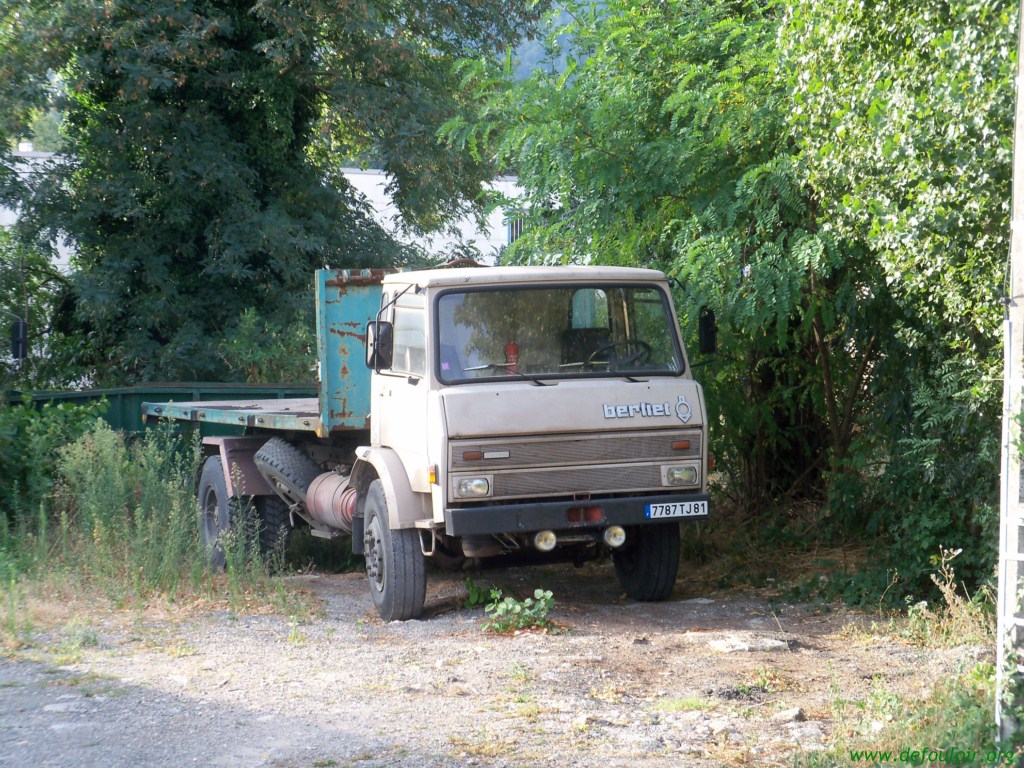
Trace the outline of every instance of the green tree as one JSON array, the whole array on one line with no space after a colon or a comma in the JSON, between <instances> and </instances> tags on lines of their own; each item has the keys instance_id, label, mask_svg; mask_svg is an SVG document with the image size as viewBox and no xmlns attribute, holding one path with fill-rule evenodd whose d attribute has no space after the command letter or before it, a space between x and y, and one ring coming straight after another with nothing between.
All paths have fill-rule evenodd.
<instances>
[{"instance_id":1,"label":"green tree","mask_svg":"<svg viewBox=\"0 0 1024 768\"><path fill-rule=\"evenodd\" d=\"M435 129L457 112L462 97L450 65L460 55L490 55L528 31L538 13L533 3L407 0L400 2L319 0L298 4L283 0L76 0L59 4L14 0L0 10L0 93L10 107L0 119L0 135L24 135L32 118L57 95L64 99L66 153L36 178L27 194L5 198L23 204L26 239L41 243L67 237L76 247L73 301L64 325L78 332L78 361L97 383L157 378L215 378L229 374L219 349L244 327L246 310L255 309L272 327L288 327L310 301L311 270L326 263L353 267L396 263L404 259L394 243L371 219L365 205L339 171L343 158L373 156L390 176L390 190L412 231L434 230L469 210L489 167L436 141Z\"/></svg>"},{"instance_id":2,"label":"green tree","mask_svg":"<svg viewBox=\"0 0 1024 768\"><path fill-rule=\"evenodd\" d=\"M999 326L1006 244L1016 8L1005 0L905 3L873 1L676 0L659 4L613 1L568 4L569 20L550 29L547 64L519 85L485 59L463 63L464 82L478 98L477 112L456 117L445 128L450 143L519 171L527 229L505 256L512 261L561 260L658 266L681 281L678 301L689 332L702 305L715 308L722 326L722 354L701 371L712 413L714 451L730 478L728 490L748 509L761 510L807 498L822 510L800 527L820 536L872 537L884 545L880 568L898 565L905 583L921 585L939 546L968 549L960 571L971 580L989 575L997 451Z\"/></svg>"},{"instance_id":3,"label":"green tree","mask_svg":"<svg viewBox=\"0 0 1024 768\"><path fill-rule=\"evenodd\" d=\"M833 505L841 522L857 521L892 538L903 576L918 578L931 567L939 546L966 549L957 573L973 579L990 577L994 560L1001 397L1001 325L1008 238L1018 4L1007 0L924 0L915 3L801 0L791 4L779 38L794 94L790 121L799 140L805 176L822 202L822 218L837 236L865 244L895 302L889 365L875 372L873 385L885 393L875 419L862 425L857 453L862 473L844 478L855 483Z\"/></svg>"},{"instance_id":4,"label":"green tree","mask_svg":"<svg viewBox=\"0 0 1024 768\"><path fill-rule=\"evenodd\" d=\"M8 388L35 389L47 388L64 382L61 355L52 351L52 341L61 335L51 326L57 307L66 291L69 280L54 267L47 251L20 243L12 233L0 228L0 326L3 330L0 357L3 361L3 369L0 373L0 403L3 397L3 391ZM28 356L22 361L14 361L10 355L10 337L8 330L16 320L28 322Z\"/></svg>"},{"instance_id":5,"label":"green tree","mask_svg":"<svg viewBox=\"0 0 1024 768\"><path fill-rule=\"evenodd\" d=\"M510 260L542 259L557 253L564 259L660 267L681 281L680 308L691 330L702 306L714 307L723 326L723 354L703 372L716 424L725 424L715 439L721 466L732 474L731 490L749 509L763 509L780 495L803 496L820 492L823 473L843 461L855 433L857 415L870 406L863 387L877 350L877 324L884 320L887 297L883 285L866 301L859 287L880 281L859 250L844 247L818 226L816 198L805 184L787 121L789 88L777 64L778 16L773 2L676 2L651 5L619 0L598 5L571 4L570 22L551 31L549 56L567 55L568 68L542 67L526 82L512 85L485 60L464 65L467 82L474 84L482 104L477 119L456 118L445 128L453 144L483 154L496 153L501 163L516 168L525 191L526 232L508 251Z\"/></svg>"}]
</instances>

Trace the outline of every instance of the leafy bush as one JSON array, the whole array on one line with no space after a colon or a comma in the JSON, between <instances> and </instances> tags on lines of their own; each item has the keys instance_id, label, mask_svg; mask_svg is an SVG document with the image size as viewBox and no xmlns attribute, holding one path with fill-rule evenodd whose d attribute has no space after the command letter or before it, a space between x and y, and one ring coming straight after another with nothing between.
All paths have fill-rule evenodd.
<instances>
[{"instance_id":1,"label":"leafy bush","mask_svg":"<svg viewBox=\"0 0 1024 768\"><path fill-rule=\"evenodd\" d=\"M315 339L311 321L300 312L286 325L261 317L254 307L242 311L234 330L219 344L218 353L227 364L232 376L241 376L246 382L255 383L280 382L301 383L315 380L316 358Z\"/></svg>"},{"instance_id":2,"label":"leafy bush","mask_svg":"<svg viewBox=\"0 0 1024 768\"><path fill-rule=\"evenodd\" d=\"M106 402L85 405L45 403L40 409L26 403L0 407L0 478L0 507L5 515L0 521L5 527L16 527L35 517L40 505L51 491L58 463L60 447L72 442L89 429L106 407Z\"/></svg>"},{"instance_id":3,"label":"leafy bush","mask_svg":"<svg viewBox=\"0 0 1024 768\"><path fill-rule=\"evenodd\" d=\"M42 495L37 516L22 519L16 532L5 534L0 549L0 568L42 582L54 577L105 595L117 605L158 595L173 598L183 593L205 593L222 582L208 570L206 556L199 540L194 482L200 456L197 444L188 443L167 424L130 440L98 419L77 439L53 451L50 462L55 474L52 490ZM233 610L252 589L268 591L268 571L259 554L258 543L250 529L226 537L227 594Z\"/></svg>"},{"instance_id":4,"label":"leafy bush","mask_svg":"<svg viewBox=\"0 0 1024 768\"><path fill-rule=\"evenodd\" d=\"M501 590L495 588L491 593L491 602L484 608L488 618L482 626L486 631L502 634L525 630L535 629L552 630L555 625L547 616L554 603L552 592L536 588L533 597L520 601L510 596L504 598Z\"/></svg>"},{"instance_id":5,"label":"leafy bush","mask_svg":"<svg viewBox=\"0 0 1024 768\"><path fill-rule=\"evenodd\" d=\"M130 595L141 597L154 593L175 594L184 579L191 586L202 579L205 562L198 539L193 482L199 454L174 433L170 426L148 431L142 438L129 444L124 436L98 421L93 429L60 451L59 484L56 497L57 527L53 548L58 555L56 565L103 589L113 599L120 602Z\"/></svg>"}]
</instances>

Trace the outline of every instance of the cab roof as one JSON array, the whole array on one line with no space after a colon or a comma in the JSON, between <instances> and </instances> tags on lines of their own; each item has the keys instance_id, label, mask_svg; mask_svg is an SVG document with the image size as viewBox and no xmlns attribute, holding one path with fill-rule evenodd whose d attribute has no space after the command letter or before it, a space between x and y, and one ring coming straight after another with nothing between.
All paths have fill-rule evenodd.
<instances>
[{"instance_id":1,"label":"cab roof","mask_svg":"<svg viewBox=\"0 0 1024 768\"><path fill-rule=\"evenodd\" d=\"M652 282L665 280L664 274L659 270L609 266L590 266L570 265L566 266L521 266L445 268L403 272L387 275L384 279L384 285L403 285L412 284L426 288L448 286L522 284L556 282Z\"/></svg>"}]
</instances>

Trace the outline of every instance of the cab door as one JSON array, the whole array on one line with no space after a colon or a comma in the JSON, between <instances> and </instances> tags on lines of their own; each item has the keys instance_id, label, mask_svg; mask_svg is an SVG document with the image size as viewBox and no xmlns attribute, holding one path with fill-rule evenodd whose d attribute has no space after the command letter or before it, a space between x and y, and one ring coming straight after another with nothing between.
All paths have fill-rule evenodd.
<instances>
[{"instance_id":1,"label":"cab door","mask_svg":"<svg viewBox=\"0 0 1024 768\"><path fill-rule=\"evenodd\" d=\"M413 491L430 492L427 464L427 400L428 396L425 295L411 290L400 294L391 309L394 332L393 358L391 367L374 376L373 392L375 411L373 443L395 450L402 461Z\"/></svg>"}]
</instances>

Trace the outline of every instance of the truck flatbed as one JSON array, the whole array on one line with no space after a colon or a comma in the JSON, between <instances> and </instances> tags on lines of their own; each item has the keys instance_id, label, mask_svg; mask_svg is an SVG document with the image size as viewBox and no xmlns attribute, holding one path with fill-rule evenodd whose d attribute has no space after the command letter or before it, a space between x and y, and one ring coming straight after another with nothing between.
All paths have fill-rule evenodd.
<instances>
[{"instance_id":1,"label":"truck flatbed","mask_svg":"<svg viewBox=\"0 0 1024 768\"><path fill-rule=\"evenodd\" d=\"M178 402L142 403L142 410L146 421L166 418L197 423L211 423L278 430L321 433L322 425L318 398L295 398L290 399L240 400Z\"/></svg>"}]
</instances>

